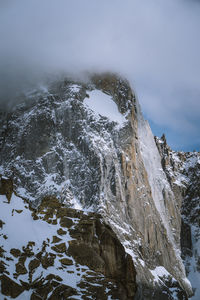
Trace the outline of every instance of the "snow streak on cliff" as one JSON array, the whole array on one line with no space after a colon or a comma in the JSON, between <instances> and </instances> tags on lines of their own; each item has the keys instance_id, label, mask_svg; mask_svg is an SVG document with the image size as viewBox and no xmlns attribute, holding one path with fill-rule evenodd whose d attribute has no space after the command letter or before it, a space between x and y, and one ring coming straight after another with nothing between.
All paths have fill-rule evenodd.
<instances>
[{"instance_id":1,"label":"snow streak on cliff","mask_svg":"<svg viewBox=\"0 0 200 300\"><path fill-rule=\"evenodd\" d=\"M168 299L187 299L186 294L191 295L191 286L186 277L185 270L180 254L181 210L181 195L177 196L169 181L168 177L163 168L160 155L148 124L143 118L137 99L127 81L113 74L92 75L86 82L69 79L65 79L53 83L45 88L27 93L10 113L1 112L0 122L2 130L0 148L1 154L0 158L1 174L13 179L15 191L31 203L32 207L36 208L46 196L58 198L66 208L78 208L82 210L97 212L102 215L104 222L110 225L127 252L131 254L137 274L137 291L134 299L160 299L164 296Z\"/></svg>"}]
</instances>

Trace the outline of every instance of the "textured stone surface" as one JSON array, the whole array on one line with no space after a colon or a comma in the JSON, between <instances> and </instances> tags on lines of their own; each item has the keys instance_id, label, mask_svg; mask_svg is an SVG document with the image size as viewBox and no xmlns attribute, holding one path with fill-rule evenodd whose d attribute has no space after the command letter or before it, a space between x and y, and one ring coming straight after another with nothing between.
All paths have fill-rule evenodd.
<instances>
[{"instance_id":1,"label":"textured stone surface","mask_svg":"<svg viewBox=\"0 0 200 300\"><path fill-rule=\"evenodd\" d=\"M6 196L8 200L9 201L10 201L13 191L13 183L11 179L5 178L0 177L0 195L6 195Z\"/></svg>"},{"instance_id":2,"label":"textured stone surface","mask_svg":"<svg viewBox=\"0 0 200 300\"><path fill-rule=\"evenodd\" d=\"M19 296L24 290L25 289L14 281L9 278L8 276L4 275L2 275L0 279L1 279L1 291L3 295L13 297L11 298L15 298Z\"/></svg>"},{"instance_id":3,"label":"textured stone surface","mask_svg":"<svg viewBox=\"0 0 200 300\"><path fill-rule=\"evenodd\" d=\"M175 188L171 182L171 177L165 172L160 170L169 164L166 157L162 161L148 125L143 119L137 99L127 81L113 74L93 75L87 82L67 80L56 82L49 87L47 93L25 96L21 103L9 114L2 113L1 121L4 132L0 147L0 164L4 175L12 177L17 192L24 195L24 189L27 199L32 200L32 205L36 208L44 197L43 207L48 209L45 217L49 224L56 224L52 210L61 206L54 200L57 196L69 209L60 213L59 217L65 217L66 211L69 219L74 213L70 210L76 199L82 207L91 209L102 214L103 218L112 228L128 253L133 254L137 277L138 288L136 298L145 300L156 299L152 291L158 291L158 295L167 294L163 287L168 285L169 280L161 276L160 280L155 281L155 277L152 272L159 266L165 268L176 283L190 295L190 287L185 278L185 270L179 254L180 246L181 219L180 210L182 198L179 190ZM126 116L126 122L121 126L103 116L98 116L83 103L89 92L96 89L110 95L117 105L119 112ZM78 242L72 242L70 246L79 249L81 245L85 247L90 243L90 236L83 232L86 245L81 244L80 240L81 234L78 229L71 229ZM119 261L112 251L114 242L112 238L105 251L105 258L113 256L114 262ZM86 224L82 224L91 234L96 225ZM104 268L100 258L96 261L100 269ZM57 230L60 237L66 233L61 228ZM114 263L109 266L111 274L114 269ZM173 293L169 286L168 292L169 298ZM81 214L77 212L77 216L72 216L80 218Z\"/></svg>"},{"instance_id":4,"label":"textured stone surface","mask_svg":"<svg viewBox=\"0 0 200 300\"><path fill-rule=\"evenodd\" d=\"M110 227L104 224L97 217L92 219L81 219L79 223L76 225L75 229L70 231L71 236L77 239L70 241L68 250L68 254L73 256L77 262L83 265L87 265L91 269L102 273L116 281L119 289L120 299L133 299L136 291L136 285L135 280L136 272L130 255L126 254L123 247Z\"/></svg>"},{"instance_id":5,"label":"textured stone surface","mask_svg":"<svg viewBox=\"0 0 200 300\"><path fill-rule=\"evenodd\" d=\"M200 221L199 209L200 193L199 187L200 181L200 152L176 152L170 149L166 142L165 135L161 139L155 138L163 163L163 168L167 176L176 197L180 201L179 206L182 213L181 234L181 246L182 258L184 259L186 270L188 277L191 281L194 293L194 299L198 299L200 296L199 282L200 276L199 270L200 252L199 243L200 231L199 227Z\"/></svg>"},{"instance_id":6,"label":"textured stone surface","mask_svg":"<svg viewBox=\"0 0 200 300\"><path fill-rule=\"evenodd\" d=\"M44 240L39 244L39 235L31 236L32 240L18 249L12 247L8 254L2 247L2 261L0 261L0 275L1 288L0 295L14 298L25 292L22 297L29 299L59 299L63 300L78 295L79 298L84 299L92 298L99 299L108 299L108 296L118 299L125 299L129 300L134 298L136 291L136 273L131 256L125 252L124 248L111 228L105 223L100 215L96 213L86 213L65 207L55 197L49 199L49 207L45 197L38 209L33 210L38 219L33 219L30 221L33 227L33 231L37 233L37 225L33 224L41 221L45 223L49 229L48 236L51 231L55 232L54 225L49 222L53 215L57 218L58 223L57 227L62 226L62 219L64 214L66 219L73 219L74 227L69 229L65 227L66 231L59 240L55 240L55 235L48 237L42 234ZM5 205L12 207L13 203L11 197L11 202ZM31 217L32 208L27 208L30 216ZM55 242L54 247L50 242L53 238ZM15 260L8 256L10 254L17 259ZM13 220L11 214L9 223ZM60 270L62 276L57 275ZM69 274L67 281L67 285L65 278ZM16 268L16 273L11 271ZM17 198L23 203L23 199ZM77 288L73 287L77 284Z\"/></svg>"}]
</instances>

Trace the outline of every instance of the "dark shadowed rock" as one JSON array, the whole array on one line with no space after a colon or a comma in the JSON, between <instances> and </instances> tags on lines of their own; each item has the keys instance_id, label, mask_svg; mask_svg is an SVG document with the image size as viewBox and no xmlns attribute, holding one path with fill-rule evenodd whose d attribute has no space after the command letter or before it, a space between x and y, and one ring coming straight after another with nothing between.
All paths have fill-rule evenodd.
<instances>
[{"instance_id":1,"label":"dark shadowed rock","mask_svg":"<svg viewBox=\"0 0 200 300\"><path fill-rule=\"evenodd\" d=\"M19 296L24 290L24 288L11 279L5 275L3 275L0 277L1 279L1 293L6 296L11 296L9 297L15 298Z\"/></svg>"},{"instance_id":2,"label":"dark shadowed rock","mask_svg":"<svg viewBox=\"0 0 200 300\"><path fill-rule=\"evenodd\" d=\"M190 225L189 225L182 220L181 229L181 249L183 257L185 257L187 255L192 255L192 242L191 233L191 229Z\"/></svg>"},{"instance_id":3,"label":"dark shadowed rock","mask_svg":"<svg viewBox=\"0 0 200 300\"><path fill-rule=\"evenodd\" d=\"M10 251L10 252L13 256L17 258L18 257L21 255L21 251L18 249L12 248Z\"/></svg>"},{"instance_id":4,"label":"dark shadowed rock","mask_svg":"<svg viewBox=\"0 0 200 300\"><path fill-rule=\"evenodd\" d=\"M119 295L120 299L133 299L136 292L136 273L132 259L129 254L126 254L124 248L119 241L117 237L110 227L102 222L94 216L91 218L85 218L81 219L74 229L70 231L72 237L77 238L69 243L68 254L73 256L80 264L84 264L93 270L105 274L105 276L115 281L118 287Z\"/></svg>"},{"instance_id":5,"label":"dark shadowed rock","mask_svg":"<svg viewBox=\"0 0 200 300\"><path fill-rule=\"evenodd\" d=\"M0 195L6 195L7 198L10 203L10 201L13 191L13 183L11 179L7 179L0 176Z\"/></svg>"}]
</instances>

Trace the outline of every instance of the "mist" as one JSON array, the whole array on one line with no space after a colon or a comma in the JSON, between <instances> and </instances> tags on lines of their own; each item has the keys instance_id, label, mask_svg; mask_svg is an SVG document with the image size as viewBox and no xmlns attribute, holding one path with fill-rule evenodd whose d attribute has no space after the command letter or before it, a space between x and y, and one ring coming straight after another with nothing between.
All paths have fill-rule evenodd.
<instances>
[{"instance_id":1,"label":"mist","mask_svg":"<svg viewBox=\"0 0 200 300\"><path fill-rule=\"evenodd\" d=\"M129 0L125 1L113 0L106 1L78 0L61 0L57 1L49 0L22 0L14 1L8 0L0 2L0 98L2 104L9 99L15 99L16 94L26 87L37 83L49 76L62 73L71 74L79 74L85 71L110 71L117 72L128 79L136 92L146 118L150 121L155 135L165 131L170 145L176 149L192 150L193 146L199 151L200 141L199 135L200 115L200 61L199 57L200 49L199 31L200 25L200 1L178 0Z\"/></svg>"}]
</instances>

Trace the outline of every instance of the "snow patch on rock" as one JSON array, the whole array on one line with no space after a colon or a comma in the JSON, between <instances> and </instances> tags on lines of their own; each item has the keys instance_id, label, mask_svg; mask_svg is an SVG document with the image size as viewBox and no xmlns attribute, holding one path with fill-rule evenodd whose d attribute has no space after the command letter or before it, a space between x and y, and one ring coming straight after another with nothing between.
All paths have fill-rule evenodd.
<instances>
[{"instance_id":1,"label":"snow patch on rock","mask_svg":"<svg viewBox=\"0 0 200 300\"><path fill-rule=\"evenodd\" d=\"M100 115L106 117L110 120L116 122L123 127L123 123L126 122L125 116L122 115L119 111L116 104L113 100L112 97L105 93L99 90L95 90L88 92L89 98L85 98L84 102L95 114Z\"/></svg>"}]
</instances>

